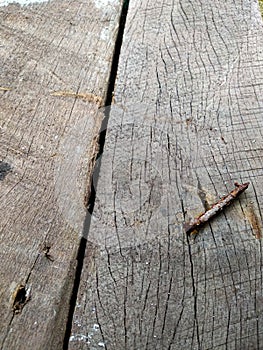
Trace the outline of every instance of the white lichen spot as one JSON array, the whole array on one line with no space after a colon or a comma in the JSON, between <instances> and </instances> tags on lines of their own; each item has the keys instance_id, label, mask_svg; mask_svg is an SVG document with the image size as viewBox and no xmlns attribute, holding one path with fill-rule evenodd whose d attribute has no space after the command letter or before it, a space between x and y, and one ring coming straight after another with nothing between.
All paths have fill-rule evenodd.
<instances>
[{"instance_id":1,"label":"white lichen spot","mask_svg":"<svg viewBox=\"0 0 263 350\"><path fill-rule=\"evenodd\" d=\"M96 331L100 330L99 329L99 325L98 324L94 324L93 326L93 330Z\"/></svg>"},{"instance_id":2,"label":"white lichen spot","mask_svg":"<svg viewBox=\"0 0 263 350\"><path fill-rule=\"evenodd\" d=\"M104 7L110 6L114 6L118 4L120 2L117 0L94 0L95 5L98 9L102 9L102 10L106 8Z\"/></svg>"},{"instance_id":3,"label":"white lichen spot","mask_svg":"<svg viewBox=\"0 0 263 350\"><path fill-rule=\"evenodd\" d=\"M82 334L77 334L70 336L69 340L70 342L77 341L88 343L89 343L88 338L88 337Z\"/></svg>"},{"instance_id":4,"label":"white lichen spot","mask_svg":"<svg viewBox=\"0 0 263 350\"><path fill-rule=\"evenodd\" d=\"M49 1L47 0L0 0L0 6L8 6L8 5L13 3L14 5L14 3L18 4L22 6L26 6L34 3L43 3Z\"/></svg>"},{"instance_id":5,"label":"white lichen spot","mask_svg":"<svg viewBox=\"0 0 263 350\"><path fill-rule=\"evenodd\" d=\"M100 35L100 39L104 41L108 41L110 38L110 32L108 28L106 27L104 28L103 28Z\"/></svg>"}]
</instances>

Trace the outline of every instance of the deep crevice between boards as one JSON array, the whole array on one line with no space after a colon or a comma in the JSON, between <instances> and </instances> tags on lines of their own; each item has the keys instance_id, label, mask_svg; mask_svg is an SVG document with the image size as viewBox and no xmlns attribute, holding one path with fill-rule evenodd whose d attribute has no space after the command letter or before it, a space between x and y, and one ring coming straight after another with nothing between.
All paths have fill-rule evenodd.
<instances>
[{"instance_id":1,"label":"deep crevice between boards","mask_svg":"<svg viewBox=\"0 0 263 350\"><path fill-rule=\"evenodd\" d=\"M93 179L97 179L100 171L100 160L104 150L105 141L106 139L107 127L110 115L110 108L107 108L101 125L98 143L99 147L96 159L96 164L93 172L90 196L87 205L88 210L83 227L83 233L80 242L77 255L77 266L75 272L73 288L71 296L68 316L65 334L64 338L63 349L67 350L71 333L73 319L77 298L85 254L87 243L87 239L90 227L90 222L94 207L96 198L96 190L97 184ZM116 39L109 79L105 102L105 106L111 106L117 73L121 48L122 44L124 31L129 5L129 0L124 0L122 6L119 24L119 27Z\"/></svg>"}]
</instances>

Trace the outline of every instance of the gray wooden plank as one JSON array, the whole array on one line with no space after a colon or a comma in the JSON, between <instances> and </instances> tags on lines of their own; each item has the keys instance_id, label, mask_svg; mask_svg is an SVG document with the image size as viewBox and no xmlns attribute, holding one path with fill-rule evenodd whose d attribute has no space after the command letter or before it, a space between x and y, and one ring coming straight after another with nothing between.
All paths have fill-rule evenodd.
<instances>
[{"instance_id":1,"label":"gray wooden plank","mask_svg":"<svg viewBox=\"0 0 263 350\"><path fill-rule=\"evenodd\" d=\"M88 238L88 243L70 341L70 349L225 349L259 349L263 347L262 286L262 216L263 194L262 149L263 103L261 95L263 80L262 21L257 0L209 0L143 1L135 0L130 2L119 66L115 94L115 106L111 112L97 190L97 195ZM233 189L235 181L250 182L249 188L234 204L203 228L195 240L187 239L182 224L195 216L216 200Z\"/></svg>"},{"instance_id":2,"label":"gray wooden plank","mask_svg":"<svg viewBox=\"0 0 263 350\"><path fill-rule=\"evenodd\" d=\"M113 54L121 10L121 1L83 0L79 1L55 0L40 4L0 6L0 55L1 59L0 94L0 239L0 349L61 349L65 331L76 264L76 256L86 212L84 197L89 196L90 176L98 146L97 142L101 121L100 106L104 104L108 86ZM20 304L26 302L22 310Z\"/></svg>"}]
</instances>

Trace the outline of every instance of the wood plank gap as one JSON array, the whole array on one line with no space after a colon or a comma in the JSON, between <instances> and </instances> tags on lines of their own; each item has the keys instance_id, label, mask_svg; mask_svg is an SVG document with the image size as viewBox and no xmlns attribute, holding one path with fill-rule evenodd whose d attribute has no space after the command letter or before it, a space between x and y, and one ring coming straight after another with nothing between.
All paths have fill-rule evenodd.
<instances>
[{"instance_id":1,"label":"wood plank gap","mask_svg":"<svg viewBox=\"0 0 263 350\"><path fill-rule=\"evenodd\" d=\"M87 238L90 227L91 217L94 207L96 196L96 187L100 169L100 159L103 153L105 142L110 112L110 107L112 103L115 84L116 79L121 48L123 40L123 36L129 5L129 0L124 0L123 2L118 31L112 62L105 104L105 112L100 131L100 134L98 142L98 153L96 159L96 163L93 174L90 193L87 204L88 212L83 227L83 236L81 239L77 256L77 264L73 288L70 302L70 306L67 323L63 347L64 350L68 349L69 339L71 334L73 317L77 299L85 255L87 244Z\"/></svg>"}]
</instances>

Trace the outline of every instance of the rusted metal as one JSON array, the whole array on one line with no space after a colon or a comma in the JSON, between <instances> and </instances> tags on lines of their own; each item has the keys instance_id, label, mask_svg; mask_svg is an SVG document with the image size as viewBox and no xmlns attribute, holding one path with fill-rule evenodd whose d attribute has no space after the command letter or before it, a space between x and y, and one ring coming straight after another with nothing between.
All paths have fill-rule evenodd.
<instances>
[{"instance_id":1,"label":"rusted metal","mask_svg":"<svg viewBox=\"0 0 263 350\"><path fill-rule=\"evenodd\" d=\"M213 217L223 210L226 206L228 206L247 189L249 185L249 182L242 184L235 182L235 189L233 190L227 195L220 199L217 203L213 204L211 208L203 213L193 220L188 223L185 224L184 227L187 235L191 234L195 231L197 230L207 222Z\"/></svg>"}]
</instances>

